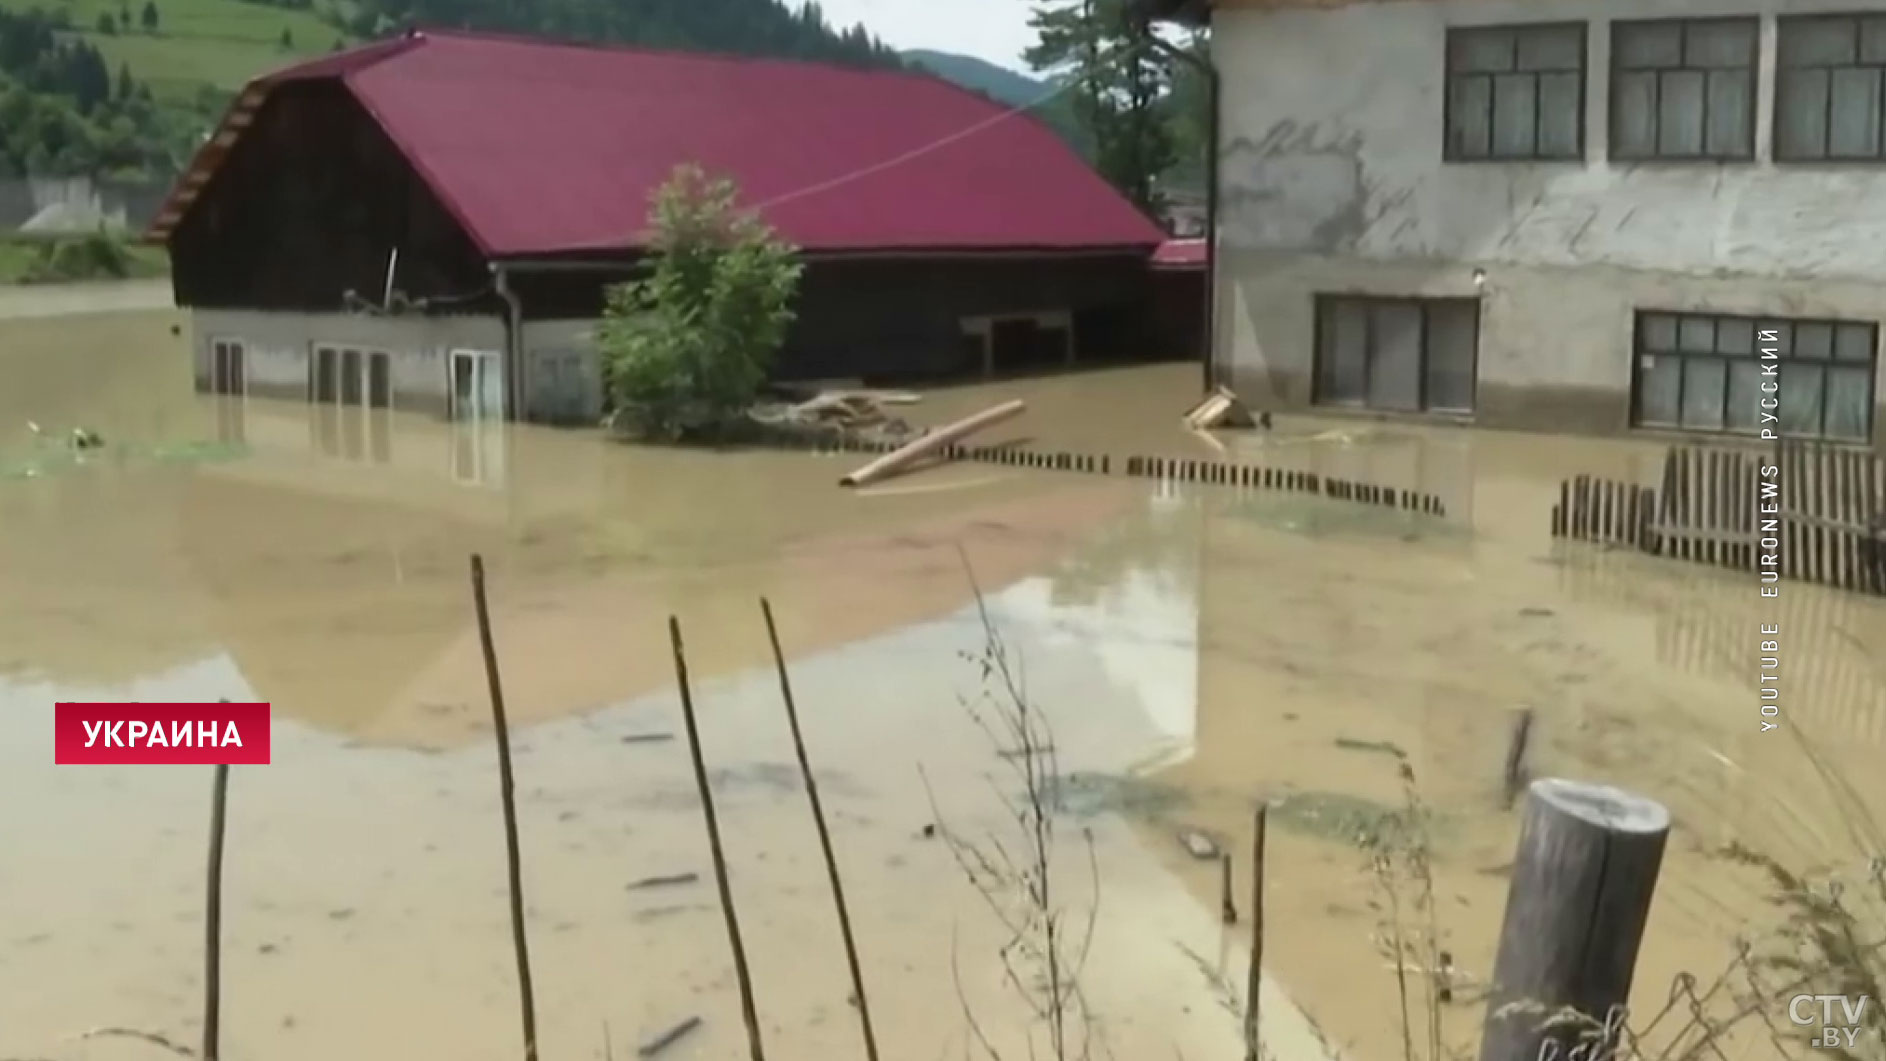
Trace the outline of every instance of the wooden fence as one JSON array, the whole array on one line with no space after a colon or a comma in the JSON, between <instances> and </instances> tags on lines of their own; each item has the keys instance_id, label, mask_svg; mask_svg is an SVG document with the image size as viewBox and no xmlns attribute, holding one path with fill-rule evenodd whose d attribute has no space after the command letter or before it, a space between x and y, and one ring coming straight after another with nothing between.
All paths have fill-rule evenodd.
<instances>
[{"instance_id":1,"label":"wooden fence","mask_svg":"<svg viewBox=\"0 0 1886 1061\"><path fill-rule=\"evenodd\" d=\"M1109 454L1033 450L1015 446L971 447L951 444L939 451L944 460L986 463L1039 470L1109 475L1224 486L1244 490L1275 490L1319 495L1331 500L1391 508L1444 518L1448 510L1438 495L1329 476L1298 469L1224 461L1133 454L1117 459ZM786 435L768 442L783 448L804 449L822 453L883 454L899 448L899 444L846 437L820 438Z\"/></svg>"},{"instance_id":2,"label":"wooden fence","mask_svg":"<svg viewBox=\"0 0 1886 1061\"><path fill-rule=\"evenodd\" d=\"M1781 577L1873 594L1886 594L1886 572L1882 572L1882 499L1886 499L1886 462L1871 452L1801 442L1784 442L1767 451L1676 447L1667 452L1659 488L1582 476L1563 482L1551 524L1553 536L1634 548L1654 555L1753 572L1772 565ZM1771 503L1775 512L1760 511Z\"/></svg>"}]
</instances>

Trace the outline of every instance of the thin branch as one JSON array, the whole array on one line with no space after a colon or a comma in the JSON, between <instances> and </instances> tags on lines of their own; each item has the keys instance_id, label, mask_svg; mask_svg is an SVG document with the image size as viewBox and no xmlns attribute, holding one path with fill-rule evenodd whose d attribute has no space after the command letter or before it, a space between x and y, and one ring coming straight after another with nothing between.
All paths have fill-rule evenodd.
<instances>
[{"instance_id":1,"label":"thin branch","mask_svg":"<svg viewBox=\"0 0 1886 1061\"><path fill-rule=\"evenodd\" d=\"M710 785L705 765L678 618L671 616L669 622L674 661L693 767L703 811L719 896L733 957L748 1040L751 1061L764 1061L764 1053L752 981L742 940Z\"/></svg>"},{"instance_id":2,"label":"thin branch","mask_svg":"<svg viewBox=\"0 0 1886 1061\"><path fill-rule=\"evenodd\" d=\"M214 775L207 869L206 900L205 985L202 1057L207 1061L216 1061L219 1055L220 1027L220 997L222 885L227 795L230 767L226 764L217 764Z\"/></svg>"},{"instance_id":3,"label":"thin branch","mask_svg":"<svg viewBox=\"0 0 1886 1061\"><path fill-rule=\"evenodd\" d=\"M510 915L520 994L520 1008L526 1061L537 1061L537 1042L534 996L529 956L521 875L521 857L515 806L514 782L507 722L501 681L489 614L482 557L475 553L471 558L471 577L481 645L490 694L499 764L500 792L506 847Z\"/></svg>"},{"instance_id":4,"label":"thin branch","mask_svg":"<svg viewBox=\"0 0 1886 1061\"><path fill-rule=\"evenodd\" d=\"M868 1061L878 1061L878 1050L871 1019L858 953L829 829L823 811L814 775L805 746L789 676L769 601L762 597L760 604L776 666L784 705L788 719L796 755L807 794L829 880L836 911Z\"/></svg>"}]
</instances>

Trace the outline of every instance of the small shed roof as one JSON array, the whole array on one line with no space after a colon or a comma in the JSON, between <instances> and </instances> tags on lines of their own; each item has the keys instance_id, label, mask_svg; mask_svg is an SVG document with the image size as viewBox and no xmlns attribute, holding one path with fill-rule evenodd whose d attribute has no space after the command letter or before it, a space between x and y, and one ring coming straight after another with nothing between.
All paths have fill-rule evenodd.
<instances>
[{"instance_id":1,"label":"small shed roof","mask_svg":"<svg viewBox=\"0 0 1886 1061\"><path fill-rule=\"evenodd\" d=\"M930 75L853 69L804 62L579 45L428 29L294 66L251 83L181 182L149 234L161 239L175 226L276 85L293 81L338 78L377 121L487 257L500 258L634 248L643 241L651 195L678 164L691 162L739 182L742 204L756 208L784 237L809 251L884 252L1149 250L1161 241L1161 231L1041 122Z\"/></svg>"},{"instance_id":2,"label":"small shed roof","mask_svg":"<svg viewBox=\"0 0 1886 1061\"><path fill-rule=\"evenodd\" d=\"M1153 268L1174 270L1203 269L1206 264L1206 241L1202 238L1169 239L1157 247L1152 257Z\"/></svg>"}]
</instances>

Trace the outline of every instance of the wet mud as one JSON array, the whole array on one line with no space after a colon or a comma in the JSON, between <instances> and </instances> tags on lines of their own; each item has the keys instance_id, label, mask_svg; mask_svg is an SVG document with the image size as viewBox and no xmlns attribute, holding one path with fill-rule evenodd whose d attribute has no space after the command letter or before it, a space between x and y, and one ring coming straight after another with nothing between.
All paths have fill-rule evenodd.
<instances>
[{"instance_id":1,"label":"wet mud","mask_svg":"<svg viewBox=\"0 0 1886 1061\"><path fill-rule=\"evenodd\" d=\"M1719 853L1733 842L1803 871L1854 863L1879 848L1886 608L1809 586L1783 586L1785 729L1759 733L1754 676L1762 603L1749 578L1551 543L1545 529L1560 477L1582 472L1650 481L1661 451L1641 442L1554 439L1341 419L1277 417L1275 430L1201 439L1178 426L1198 383L1192 366L1158 366L933 390L909 414L931 424L1018 395L1031 409L977 442L1205 458L1217 453L1440 495L1445 519L1292 496L975 465L931 469L854 493L833 485L858 457L633 450L580 431L456 425L193 395L170 312L0 322L0 466L44 451L25 426L97 429L109 443L98 458L0 482L0 905L0 1057L71 1058L144 1048L73 1040L98 1025L138 1026L189 1042L200 1010L200 905L208 771L53 769L48 736L55 699L268 699L277 709L276 763L238 772L232 789L224 1007L227 1057L518 1056L490 725L465 569L469 552L485 555L514 733L544 1057L621 1053L696 1014L704 1020L663 1057L732 1056L744 1046L679 720L663 625L677 614L686 634L771 1057L822 1058L858 1051L847 980L756 602L776 608L840 854L886 1057L960 1052L973 1024L1012 1048L1027 1016L1004 979L990 909L926 825L1002 834L1006 760L959 702L981 686L972 654L984 637L964 559L1054 728L1064 804L1058 871L1077 921L1099 896L1087 974L1096 1033L1120 1056L1237 1056L1239 1030L1220 988L1242 982L1244 927L1219 925L1219 869L1181 839L1196 831L1232 853L1242 907L1252 805L1270 799L1266 1029L1282 1059L1323 1055L1295 1006L1343 1053L1389 1061L1402 1053L1396 984L1359 835L1398 819L1408 798L1396 754L1405 755L1428 811L1439 931L1463 981L1442 1038L1470 1042L1483 1015L1467 986L1488 973L1517 831L1500 789L1513 712L1534 712L1532 771L1620 784L1666 802L1676 820L1637 978L1639 1011L1658 1009L1674 975L1721 968L1736 932L1772 917L1764 875Z\"/></svg>"}]
</instances>

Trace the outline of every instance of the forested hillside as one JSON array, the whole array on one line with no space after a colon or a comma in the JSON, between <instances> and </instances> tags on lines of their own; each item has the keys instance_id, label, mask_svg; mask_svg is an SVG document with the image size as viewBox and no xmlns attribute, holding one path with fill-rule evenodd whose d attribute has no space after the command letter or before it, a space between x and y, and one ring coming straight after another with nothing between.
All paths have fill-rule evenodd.
<instances>
[{"instance_id":1,"label":"forested hillside","mask_svg":"<svg viewBox=\"0 0 1886 1061\"><path fill-rule=\"evenodd\" d=\"M829 27L816 5L795 11L768 0L171 0L0 0L0 177L81 175L163 179L177 172L237 86L268 69L416 24L505 31L591 41L798 58L870 66L901 66L899 56L861 30Z\"/></svg>"}]
</instances>

